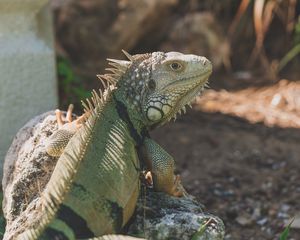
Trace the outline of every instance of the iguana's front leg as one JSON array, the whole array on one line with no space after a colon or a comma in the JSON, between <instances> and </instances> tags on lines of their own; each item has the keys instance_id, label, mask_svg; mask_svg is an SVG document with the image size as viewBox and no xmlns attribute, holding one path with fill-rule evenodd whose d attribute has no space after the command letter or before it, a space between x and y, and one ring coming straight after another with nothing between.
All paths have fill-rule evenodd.
<instances>
[{"instance_id":1,"label":"iguana's front leg","mask_svg":"<svg viewBox=\"0 0 300 240\"><path fill-rule=\"evenodd\" d=\"M64 149L72 137L81 126L84 121L85 121L87 112L73 121L72 118L72 114L74 106L71 103L68 108L67 113L65 119L63 119L61 111L58 109L55 111L56 115L57 124L59 129L52 134L49 139L46 143L46 151L49 155L54 156L56 157L61 155Z\"/></svg>"},{"instance_id":2,"label":"iguana's front leg","mask_svg":"<svg viewBox=\"0 0 300 240\"><path fill-rule=\"evenodd\" d=\"M175 166L174 165L174 161L173 157L169 154L160 146L153 140L149 138L145 138L142 150L143 157L146 162L148 168L150 169L153 182L154 189L157 191L162 191L174 196L183 196L185 193L185 191L180 183L180 179L179 176L175 176L174 173Z\"/></svg>"}]
</instances>

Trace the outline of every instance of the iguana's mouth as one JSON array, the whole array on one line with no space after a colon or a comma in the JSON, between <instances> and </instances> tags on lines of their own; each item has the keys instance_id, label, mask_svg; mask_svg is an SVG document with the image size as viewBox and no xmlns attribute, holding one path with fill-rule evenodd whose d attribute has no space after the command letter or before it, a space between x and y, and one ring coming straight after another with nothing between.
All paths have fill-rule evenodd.
<instances>
[{"instance_id":1,"label":"iguana's mouth","mask_svg":"<svg viewBox=\"0 0 300 240\"><path fill-rule=\"evenodd\" d=\"M200 86L205 84L207 81L211 73L211 71L206 71L206 72L199 74L193 75L187 76L189 77L182 78L176 81L171 83L164 87L164 91L170 91L178 89L178 88L181 84L182 87L190 89L189 91L188 89L187 94L191 90L195 88L193 87L187 87L190 85ZM197 79L197 81L194 80Z\"/></svg>"}]
</instances>

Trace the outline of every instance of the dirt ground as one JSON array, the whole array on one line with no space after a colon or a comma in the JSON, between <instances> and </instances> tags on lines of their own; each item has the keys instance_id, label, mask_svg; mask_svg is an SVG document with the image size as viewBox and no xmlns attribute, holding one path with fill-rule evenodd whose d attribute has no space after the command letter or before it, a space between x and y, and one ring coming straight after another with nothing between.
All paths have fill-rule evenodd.
<instances>
[{"instance_id":1,"label":"dirt ground","mask_svg":"<svg viewBox=\"0 0 300 240\"><path fill-rule=\"evenodd\" d=\"M222 109L236 109L236 102L234 96L229 97L232 101L222 99L222 94L218 94L214 99L213 111L209 113L200 110L199 104L192 110L172 123L153 132L152 136L175 158L178 171L181 175L184 185L190 193L196 196L205 206L207 211L219 216L224 222L226 226L226 239L240 240L263 239L278 239L285 225L295 216L294 225L288 239L300 239L300 144L300 128L279 127L281 119L273 119L272 127L263 124L261 116L257 119L258 123L254 123L253 119L247 120L246 111L239 117L214 112L215 111L222 112ZM254 108L261 108L261 115L265 112L267 120L269 107L265 104L246 104L248 97L243 100L239 99L239 104L250 111ZM287 90L286 86L282 88L274 87L267 92L274 95ZM209 96L204 97L204 102L212 101L211 92ZM251 102L259 99L258 95L254 95ZM266 89L262 89L262 96L266 96ZM293 99L299 101L299 93ZM268 98L261 97L261 103ZM286 104L280 107L286 109ZM234 110L229 113L234 115ZM296 90L292 86L291 91ZM292 112L290 116L294 116Z\"/></svg>"}]
</instances>

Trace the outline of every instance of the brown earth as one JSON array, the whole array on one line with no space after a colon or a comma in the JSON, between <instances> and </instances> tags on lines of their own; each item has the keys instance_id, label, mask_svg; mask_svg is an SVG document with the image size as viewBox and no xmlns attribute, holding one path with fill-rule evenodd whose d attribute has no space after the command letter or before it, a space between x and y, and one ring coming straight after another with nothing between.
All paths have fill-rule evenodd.
<instances>
[{"instance_id":1,"label":"brown earth","mask_svg":"<svg viewBox=\"0 0 300 240\"><path fill-rule=\"evenodd\" d=\"M270 96L276 95L287 96L299 102L299 94L293 94L299 85L289 88L282 83L272 87L253 90L249 89L246 95L241 96L240 92L234 93L223 91L219 93L212 90L200 100L198 99L194 110L188 111L187 115L181 117L175 122L155 131L152 135L169 153L174 156L185 187L205 205L208 211L222 218L226 226L226 239L279 239L279 235L283 230L285 224L295 217L295 223L289 239L300 239L300 228L299 224L300 212L300 135L299 122L299 113L291 111L291 104L286 103L277 106L277 114L274 119L268 115L270 111ZM281 118L280 109L284 112L283 118L296 119L296 122L286 121ZM254 122L272 122L273 128L262 123ZM213 113L215 111L243 117L230 116L222 113ZM204 112L199 109L210 110L212 113ZM259 114L252 114L258 109ZM243 109L242 113L236 109ZM250 121L244 119L248 117Z\"/></svg>"}]
</instances>

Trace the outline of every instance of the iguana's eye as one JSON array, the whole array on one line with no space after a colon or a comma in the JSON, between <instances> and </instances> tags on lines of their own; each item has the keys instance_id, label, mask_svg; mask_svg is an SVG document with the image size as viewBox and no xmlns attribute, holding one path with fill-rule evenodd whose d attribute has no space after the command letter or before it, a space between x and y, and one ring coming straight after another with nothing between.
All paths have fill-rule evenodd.
<instances>
[{"instance_id":1,"label":"iguana's eye","mask_svg":"<svg viewBox=\"0 0 300 240\"><path fill-rule=\"evenodd\" d=\"M150 79L148 83L148 88L152 91L154 91L156 87L156 84L154 80L152 79Z\"/></svg>"},{"instance_id":2,"label":"iguana's eye","mask_svg":"<svg viewBox=\"0 0 300 240\"><path fill-rule=\"evenodd\" d=\"M174 62L169 65L172 70L177 71L181 70L182 66L181 64L177 62Z\"/></svg>"}]
</instances>

